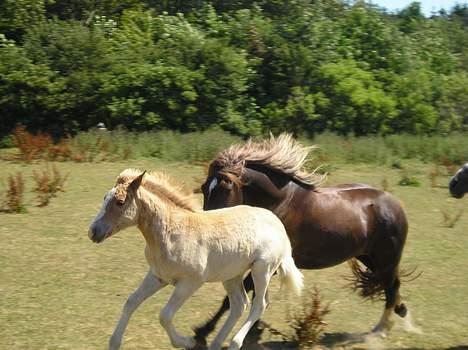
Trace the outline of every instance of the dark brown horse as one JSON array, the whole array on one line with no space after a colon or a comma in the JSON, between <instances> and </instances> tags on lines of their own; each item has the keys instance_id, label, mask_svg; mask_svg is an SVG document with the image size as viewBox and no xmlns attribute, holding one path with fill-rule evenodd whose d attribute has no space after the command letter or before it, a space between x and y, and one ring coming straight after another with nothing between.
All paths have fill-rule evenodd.
<instances>
[{"instance_id":1,"label":"dark brown horse","mask_svg":"<svg viewBox=\"0 0 468 350\"><path fill-rule=\"evenodd\" d=\"M202 187L204 198L204 209L209 210L241 204L264 207L274 212L281 220L285 226L293 247L293 256L298 267L304 269L319 269L333 266L349 260L355 277L354 287L366 298L385 297L385 307L382 317L372 331L383 333L391 328L390 316L393 311L402 317L406 317L407 309L400 299L399 290L400 286L399 265L408 230L406 215L398 201L390 194L363 184L349 184L332 187L319 187L321 178L302 169L310 149L299 144L288 135L283 134L276 138L272 137L268 140L256 143L250 141L243 145L234 145L223 151L210 163L208 176ZM230 305L226 298L222 307L209 322L194 331L201 342L214 327L217 321ZM251 281L247 278L245 282L246 290L251 289Z\"/></svg>"},{"instance_id":2,"label":"dark brown horse","mask_svg":"<svg viewBox=\"0 0 468 350\"><path fill-rule=\"evenodd\" d=\"M449 189L452 196L456 198L462 198L468 191L468 163L465 164L460 168L452 178L449 184Z\"/></svg>"}]
</instances>

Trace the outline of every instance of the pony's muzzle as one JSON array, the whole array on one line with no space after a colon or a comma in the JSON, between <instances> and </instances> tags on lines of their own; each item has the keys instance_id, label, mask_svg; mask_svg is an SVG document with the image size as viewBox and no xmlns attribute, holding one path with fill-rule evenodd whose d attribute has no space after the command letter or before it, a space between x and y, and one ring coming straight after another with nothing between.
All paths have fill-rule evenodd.
<instances>
[{"instance_id":1,"label":"pony's muzzle","mask_svg":"<svg viewBox=\"0 0 468 350\"><path fill-rule=\"evenodd\" d=\"M98 243L102 242L108 235L110 230L110 226L104 223L100 222L94 222L90 227L88 232L88 236L93 242Z\"/></svg>"}]
</instances>

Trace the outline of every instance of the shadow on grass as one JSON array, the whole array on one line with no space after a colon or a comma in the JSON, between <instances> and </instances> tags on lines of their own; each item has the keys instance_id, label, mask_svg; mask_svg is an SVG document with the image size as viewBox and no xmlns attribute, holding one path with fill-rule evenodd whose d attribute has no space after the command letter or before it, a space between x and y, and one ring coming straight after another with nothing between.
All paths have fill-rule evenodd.
<instances>
[{"instance_id":1,"label":"shadow on grass","mask_svg":"<svg viewBox=\"0 0 468 350\"><path fill-rule=\"evenodd\" d=\"M332 349L337 348L342 349L350 347L354 350L367 350L372 349L372 340L378 342L380 338L369 335L369 333L358 334L344 333L325 333L322 337L316 349ZM247 344L241 349L246 350L279 350L283 349L288 350L293 349L297 349L297 344L293 342L273 341L268 342L263 342L259 344ZM437 350L468 350L468 345L460 345L444 348L437 348ZM436 349L413 347L403 349L399 348L399 350L434 350ZM392 348L387 349L392 350Z\"/></svg>"}]
</instances>

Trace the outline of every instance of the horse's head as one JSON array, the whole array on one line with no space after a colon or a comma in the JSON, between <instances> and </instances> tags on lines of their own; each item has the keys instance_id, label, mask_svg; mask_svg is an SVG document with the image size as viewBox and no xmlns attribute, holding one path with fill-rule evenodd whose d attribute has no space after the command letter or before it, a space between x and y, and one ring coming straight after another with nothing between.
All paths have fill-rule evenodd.
<instances>
[{"instance_id":1,"label":"horse's head","mask_svg":"<svg viewBox=\"0 0 468 350\"><path fill-rule=\"evenodd\" d=\"M204 183L202 184L201 189L204 196L203 210L210 210L233 206L242 204L244 199L243 198L242 186L244 185L240 177L228 172L225 172L214 166L210 166L209 173Z\"/></svg>"},{"instance_id":2,"label":"horse's head","mask_svg":"<svg viewBox=\"0 0 468 350\"><path fill-rule=\"evenodd\" d=\"M463 167L459 169L455 175L454 175L449 184L449 189L452 196L456 198L461 198L465 195L464 194L468 192L468 163L463 166Z\"/></svg>"},{"instance_id":3,"label":"horse's head","mask_svg":"<svg viewBox=\"0 0 468 350\"><path fill-rule=\"evenodd\" d=\"M269 208L280 202L285 194L284 190L285 186L291 179L287 176L262 167L258 167L242 166L239 176L219 169L215 166L210 166L209 173L205 182L201 187L204 197L204 210L211 210L243 204L258 206Z\"/></svg>"},{"instance_id":4,"label":"horse's head","mask_svg":"<svg viewBox=\"0 0 468 350\"><path fill-rule=\"evenodd\" d=\"M137 216L137 206L135 200L137 190L141 184L145 171L129 181L117 181L117 183L111 190L106 193L101 209L89 227L88 236L94 242L99 243L114 234L128 227L136 224Z\"/></svg>"}]
</instances>

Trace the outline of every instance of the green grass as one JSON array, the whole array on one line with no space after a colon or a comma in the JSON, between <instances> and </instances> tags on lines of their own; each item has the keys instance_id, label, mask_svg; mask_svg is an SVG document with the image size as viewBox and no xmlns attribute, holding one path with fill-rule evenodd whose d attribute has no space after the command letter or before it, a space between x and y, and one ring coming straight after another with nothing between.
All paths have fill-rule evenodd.
<instances>
[{"instance_id":1,"label":"green grass","mask_svg":"<svg viewBox=\"0 0 468 350\"><path fill-rule=\"evenodd\" d=\"M143 252L144 240L136 228L124 231L100 245L92 244L87 237L88 226L100 207L104 193L110 188L119 172L128 167L164 170L182 180L191 188L199 186L204 175L201 165L144 159L119 162L80 163L55 163L59 170L70 174L63 193L59 193L46 208L31 206L34 200L32 170L43 168L43 163L26 164L0 161L0 180L20 170L25 178L27 214L0 214L0 349L104 349L128 294L136 288L147 270ZM346 264L324 270L304 271L308 288L318 287L324 302L330 302L332 311L327 317L326 346L342 349L465 349L468 345L468 279L467 275L468 257L467 213L451 228L444 227L442 209L456 214L468 199L456 200L449 198L447 188L448 174L441 174L437 180L442 186L431 188L429 175L432 165L406 160L404 171L420 181L421 187L399 186L403 171L386 166L335 163L327 184L350 182L365 182L380 188L385 177L389 189L402 201L409 218L410 230L402 265L407 268L417 267L423 274L414 281L402 284L402 294L416 326L422 328L423 334L408 333L396 317L396 326L387 338L376 342L351 344L341 341L343 335L360 333L370 330L380 316L383 307L382 303L365 303L345 288L346 282L343 276L349 273ZM168 339L158 322L158 312L167 300L172 288L168 287L142 305L131 320L124 339L123 349L171 349ZM192 328L214 311L224 294L219 284L208 284L196 293L176 316L176 324L182 333L190 333ZM286 332L286 316L298 303L279 301L278 284L275 278L271 287L271 306L266 310L265 321ZM262 341L278 350L278 339L265 335Z\"/></svg>"}]
</instances>

